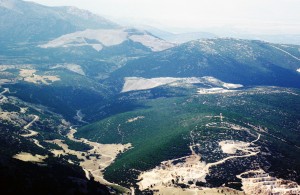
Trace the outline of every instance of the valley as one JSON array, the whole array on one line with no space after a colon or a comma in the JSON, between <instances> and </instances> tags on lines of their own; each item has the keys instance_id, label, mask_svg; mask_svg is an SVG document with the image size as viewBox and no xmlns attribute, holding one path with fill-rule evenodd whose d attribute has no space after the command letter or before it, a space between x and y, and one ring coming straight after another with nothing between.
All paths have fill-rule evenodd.
<instances>
[{"instance_id":1,"label":"valley","mask_svg":"<svg viewBox=\"0 0 300 195\"><path fill-rule=\"evenodd\" d=\"M3 110L2 118L15 125L20 124L22 131L18 135L31 142L34 146L49 152L45 153L34 153L21 150L13 154L13 158L26 162L47 164L47 158L65 158L68 164L77 164L84 172L86 179L99 182L115 190L128 193L133 190L137 193L151 190L154 194L176 192L183 190L186 194L201 193L220 193L226 191L230 193L247 193L250 184L237 180L239 177L228 176L233 174L238 175L244 171L259 169L270 170L269 161L276 160L270 157L271 153L280 153L284 151L276 146L277 142L298 151L297 137L291 139L281 134L277 129L283 125L273 126L277 120L271 119L259 122L259 113L278 112L277 116L284 116L288 122L294 114L289 114L288 107L278 107L275 101L281 101L285 97L297 104L299 94L298 90L275 87L262 87L246 88L239 84L227 83L212 77L192 78L168 78L152 79L157 83L150 86L146 86L142 82L151 83L142 78L132 86L125 78L123 89L119 93L122 101L126 104L128 98L145 106L135 110L117 114L107 118L102 121L90 124L86 120L88 111L80 109L75 109L73 114L74 122L68 122L62 116L58 116L61 129L54 133L41 131L37 125L46 119L41 113L45 112L43 107L39 107L32 103L27 103L15 97L15 89L10 87L13 83L4 88L1 93L2 104L10 104L17 107L16 111ZM223 168L232 164L239 164L240 168L236 170L227 169L227 174L222 173ZM264 97L273 97L273 107L265 106ZM277 190L298 190L288 185ZM289 124L291 130L298 131L296 126ZM143 98L145 90L148 91L147 99ZM297 169L297 161L295 161L292 169ZM33 85L49 85L44 83L33 83ZM79 128L71 124L80 122ZM281 170L280 166L271 171ZM131 173L125 176L122 171ZM234 186L239 183L243 188ZM142 166L141 162L149 162ZM117 174L123 176L116 179ZM221 186L218 181L225 182ZM294 177L285 179L298 179ZM163 92L154 96L159 91ZM32 108L37 109L32 113ZM26 123L22 117L26 118Z\"/></svg>"},{"instance_id":2,"label":"valley","mask_svg":"<svg viewBox=\"0 0 300 195\"><path fill-rule=\"evenodd\" d=\"M121 25L85 10L67 6L46 6L24 0L0 0L0 194L87 194L181 194L185 195L204 194L277 195L300 194L300 46L296 45L227 37L204 32L184 33L166 32L149 27L140 28Z\"/></svg>"},{"instance_id":3,"label":"valley","mask_svg":"<svg viewBox=\"0 0 300 195\"><path fill-rule=\"evenodd\" d=\"M290 117L295 117L296 112L290 113L289 106L278 107L277 101L287 98L287 104L293 100L293 104L297 105L299 101L299 91L295 89L275 87L246 87L240 84L228 83L212 77L193 77L187 78L165 77L148 79L133 77L124 79L123 87L118 91L120 104L126 104L128 99L144 107L106 117L98 122L92 123L86 121L90 113L82 107L75 108L72 115L73 121L69 121L61 115L56 115L60 130L44 131L40 123L48 119L42 114L54 115L51 110L45 112L46 107L40 107L29 99L31 103L22 101L22 96L17 97L18 89L14 87L15 83L6 84L1 93L1 104L17 107L17 110L2 110L1 119L21 128L19 135L29 141L33 146L48 152L17 151L10 157L26 162L47 165L48 158L65 159L67 164L79 166L83 170L86 179L95 181L105 185L115 191L129 193L133 191L138 194L142 192L149 191L155 194L176 193L198 194L211 193L220 194L225 191L232 194L241 193L249 194L251 189L249 182L238 176L244 171L259 169L267 171L271 168L272 177L277 177L283 181L290 181L285 179L300 179L296 175L286 178L281 178L280 170L285 164L270 168L270 162L276 160L269 155L287 152L276 146L277 144L298 150L297 137L292 138L280 133L281 121L269 117L266 121L260 121L260 114L274 112L273 116L284 117L286 121L291 121ZM30 76L36 72L31 69L16 69L16 81L24 82L37 87L56 85L64 81L63 77L59 80L52 83L23 81L18 79L20 73L25 77L24 73L30 72ZM279 187L277 191L298 191L298 186L293 184ZM232 162L240 167L236 170L230 168L224 173L224 167L231 167ZM264 103L266 97L272 97L274 101L272 105ZM297 120L295 126L289 123L291 131L298 131ZM297 170L297 160L291 170ZM289 154L296 158L297 152ZM286 159L286 163L290 162L291 159ZM130 173L125 176L124 172Z\"/></svg>"},{"instance_id":4,"label":"valley","mask_svg":"<svg viewBox=\"0 0 300 195\"><path fill-rule=\"evenodd\" d=\"M106 185L111 186L115 188L124 192L129 191L128 189L122 187L107 181L103 178L103 173L104 169L110 165L114 161L118 154L124 152L130 148L132 144L100 144L95 142L91 142L86 139L75 139L73 134L77 132L71 125L68 134L64 136L72 141L85 144L91 148L86 152L78 150L73 150L69 148L65 141L60 139L48 140L37 140L38 138L34 139L34 137L39 137L39 132L29 129L40 119L38 115L29 115L27 117L34 118L23 127L23 131L28 132L24 134L19 135L33 142L36 146L41 148L46 149L40 142L54 144L61 149L49 149L47 150L55 156L53 157L68 156L75 156L77 161L84 171L86 178L90 180L92 176L96 181ZM43 156L43 155L27 153L28 152L21 152L11 157L25 162L40 163L45 163L45 159L47 159L48 155ZM4 98L9 101L9 97L4 96L4 94L9 92L9 88L5 88L1 95ZM25 109L20 107L20 113L25 114L28 107ZM69 159L68 163L72 164L76 163ZM5 120L12 120L10 117ZM7 118L11 115L7 114Z\"/></svg>"}]
</instances>

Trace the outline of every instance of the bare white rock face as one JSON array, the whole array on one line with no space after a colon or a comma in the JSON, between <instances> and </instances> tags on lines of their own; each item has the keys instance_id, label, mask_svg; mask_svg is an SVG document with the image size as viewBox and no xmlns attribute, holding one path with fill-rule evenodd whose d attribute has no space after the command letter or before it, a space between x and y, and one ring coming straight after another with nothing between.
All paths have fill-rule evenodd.
<instances>
[{"instance_id":1,"label":"bare white rock face","mask_svg":"<svg viewBox=\"0 0 300 195\"><path fill-rule=\"evenodd\" d=\"M139 77L127 77L126 76L124 85L122 91L123 92L134 91L150 89L160 86L172 83L177 81L181 79L180 78L166 77L150 78L150 79Z\"/></svg>"},{"instance_id":2,"label":"bare white rock face","mask_svg":"<svg viewBox=\"0 0 300 195\"><path fill-rule=\"evenodd\" d=\"M173 77L161 77L153 78L131 77L127 77L125 78L125 82L123 86L122 92L134 91L151 89L157 87L165 85L173 86L173 87L186 85L197 84L199 83L213 85L218 87L208 88L199 88L198 94L206 94L219 93L230 92L234 91L228 89L234 89L243 87L243 85L239 84L226 83L213 77L209 77L207 76L205 77L185 77L181 78Z\"/></svg>"},{"instance_id":3,"label":"bare white rock face","mask_svg":"<svg viewBox=\"0 0 300 195\"><path fill-rule=\"evenodd\" d=\"M70 47L89 46L100 52L103 48L103 47L107 47L121 44L126 41L129 40L139 43L147 47L153 51L161 51L175 46L176 45L158 38L151 35L146 32L142 31L136 34L129 33L127 28L120 29L101 29L95 30L89 29L68 34L64 35L53 40L38 47L45 48Z\"/></svg>"}]
</instances>

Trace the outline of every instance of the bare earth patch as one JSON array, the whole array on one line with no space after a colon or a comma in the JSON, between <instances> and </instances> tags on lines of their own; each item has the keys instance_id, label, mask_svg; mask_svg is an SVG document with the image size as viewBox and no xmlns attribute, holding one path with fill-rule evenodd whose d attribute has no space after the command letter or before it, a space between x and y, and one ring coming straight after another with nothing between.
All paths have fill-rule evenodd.
<instances>
[{"instance_id":1,"label":"bare earth patch","mask_svg":"<svg viewBox=\"0 0 300 195\"><path fill-rule=\"evenodd\" d=\"M22 161L29 162L40 162L38 163L44 162L45 159L49 157L47 156L37 155L33 155L29 153L22 152L22 153L17 154L12 157L14 158Z\"/></svg>"},{"instance_id":2,"label":"bare earth patch","mask_svg":"<svg viewBox=\"0 0 300 195\"><path fill-rule=\"evenodd\" d=\"M159 195L168 195L172 194L173 195L225 195L223 194L230 195L244 195L245 193L241 191L236 190L224 187L216 188L199 188L185 189L174 187L164 187L160 186L158 187L154 187L153 190L154 190L154 194Z\"/></svg>"},{"instance_id":3,"label":"bare earth patch","mask_svg":"<svg viewBox=\"0 0 300 195\"><path fill-rule=\"evenodd\" d=\"M43 84L48 85L52 83L53 82L58 81L61 79L57 76L47 75L40 75L36 74L35 75L36 71L35 69L20 69L20 71L19 75L24 81L29 82L36 84Z\"/></svg>"},{"instance_id":4,"label":"bare earth patch","mask_svg":"<svg viewBox=\"0 0 300 195\"><path fill-rule=\"evenodd\" d=\"M131 35L126 28L119 29L98 29L96 30L92 29L88 29L83 31L79 31L72 33L64 35L45 44L38 46L44 48L71 47L90 46L96 50L101 51L105 47L113 46L118 45L126 41L130 40L134 42L140 43L153 51L161 51L175 46L174 44L170 43L158 38L148 35L150 34L144 33L135 35ZM90 43L86 41L87 39L97 41L94 43Z\"/></svg>"},{"instance_id":5,"label":"bare earth patch","mask_svg":"<svg viewBox=\"0 0 300 195\"><path fill-rule=\"evenodd\" d=\"M20 118L19 113L15 112L0 112L0 120L3 120L8 122L14 125L19 126L20 126L26 123L26 121L21 119Z\"/></svg>"},{"instance_id":6,"label":"bare earth patch","mask_svg":"<svg viewBox=\"0 0 300 195\"><path fill-rule=\"evenodd\" d=\"M175 184L184 184L190 187L187 189L195 189L193 193L197 194L200 188L196 186L196 182L206 182L205 178L210 172L210 168L222 164L231 159L240 158L244 158L257 155L260 152L258 147L250 146L250 145L255 143L260 138L259 134L257 139L250 143L241 142L233 141L225 141L221 143L224 148L225 153L235 154L237 150L241 150L244 154L229 156L216 162L210 163L206 163L201 160L201 156L195 153L194 148L196 147L200 147L200 144L192 144L190 147L191 155L176 159L161 162L161 164L155 168L141 173L138 178L139 182L137 183L140 190L151 189L151 190L158 189L173 188L171 189L178 188Z\"/></svg>"},{"instance_id":7,"label":"bare earth patch","mask_svg":"<svg viewBox=\"0 0 300 195\"><path fill-rule=\"evenodd\" d=\"M24 77L30 77L37 71L34 69L20 69L20 71L19 76Z\"/></svg>"},{"instance_id":8,"label":"bare earth patch","mask_svg":"<svg viewBox=\"0 0 300 195\"><path fill-rule=\"evenodd\" d=\"M146 118L143 116L136 116L138 117L128 119L126 122L126 123L130 123L138 120Z\"/></svg>"},{"instance_id":9,"label":"bare earth patch","mask_svg":"<svg viewBox=\"0 0 300 195\"><path fill-rule=\"evenodd\" d=\"M235 154L237 151L238 150L242 149L245 150L249 149L250 143L239 141L230 140L227 140L219 142L219 146L220 146L223 152L224 153L231 154Z\"/></svg>"},{"instance_id":10,"label":"bare earth patch","mask_svg":"<svg viewBox=\"0 0 300 195\"><path fill-rule=\"evenodd\" d=\"M188 181L200 181L204 182L205 180L206 173L205 169L206 163L200 161L201 157L194 153L192 155L178 159L171 160L162 162L161 165L149 171L144 172L140 175L138 179L141 180L138 184L140 190L144 190L151 187L156 186L172 186L174 180L178 183L188 183ZM173 163L178 160L184 161L179 163Z\"/></svg>"},{"instance_id":11,"label":"bare earth patch","mask_svg":"<svg viewBox=\"0 0 300 195\"><path fill-rule=\"evenodd\" d=\"M233 90L228 90L230 89L234 89L239 88L244 86L240 84L226 83L213 77L206 76L204 77L182 77L184 78L168 77L147 78L137 77L126 77L125 80L122 91L120 92L125 92L143 90L151 89L157 87L167 85L174 87L183 86L189 86L193 84L200 84L200 83L210 87L210 89L203 88L199 89L199 94L201 94L203 90L205 94L220 93L225 93L235 91Z\"/></svg>"},{"instance_id":12,"label":"bare earth patch","mask_svg":"<svg viewBox=\"0 0 300 195\"><path fill-rule=\"evenodd\" d=\"M293 194L297 195L300 194L300 186L295 182L287 180L279 179L271 176L263 170L259 169L260 170L251 170L243 173L237 176L238 178L242 180L243 187L242 188L245 192L248 195L267 195L271 194L282 195L288 195Z\"/></svg>"}]
</instances>

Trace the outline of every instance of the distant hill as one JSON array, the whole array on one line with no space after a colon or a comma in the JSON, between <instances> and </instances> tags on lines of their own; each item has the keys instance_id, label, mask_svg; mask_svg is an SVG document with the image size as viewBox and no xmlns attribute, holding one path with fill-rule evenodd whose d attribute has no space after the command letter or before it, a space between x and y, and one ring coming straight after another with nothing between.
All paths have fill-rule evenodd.
<instances>
[{"instance_id":1,"label":"distant hill","mask_svg":"<svg viewBox=\"0 0 300 195\"><path fill-rule=\"evenodd\" d=\"M89 29L84 31L80 31L73 33L67 34L60 37L40 46L42 48L49 48L70 47L74 47L89 46L97 51L101 51L105 47L109 47L119 45L127 41L138 43L143 46L153 51L160 51L176 46L173 44L165 41L145 31L141 31L136 29L131 29L122 28L118 29L105 29L91 30ZM125 53L131 52L124 50L124 54Z\"/></svg>"},{"instance_id":2,"label":"distant hill","mask_svg":"<svg viewBox=\"0 0 300 195\"><path fill-rule=\"evenodd\" d=\"M137 28L142 29L144 29L152 34L165 40L170 42L179 44L188 42L193 40L204 39L217 38L218 36L212 33L208 32L197 32L179 33L173 33L166 31L150 26L144 25L139 25L141 26L137 26Z\"/></svg>"},{"instance_id":3,"label":"distant hill","mask_svg":"<svg viewBox=\"0 0 300 195\"><path fill-rule=\"evenodd\" d=\"M202 39L206 39L217 38L217 36L211 33L205 32L190 32L192 33L188 33L174 34L173 35L166 37L162 37L166 40L175 43L184 43L195 40Z\"/></svg>"},{"instance_id":4,"label":"distant hill","mask_svg":"<svg viewBox=\"0 0 300 195\"><path fill-rule=\"evenodd\" d=\"M62 35L80 30L84 30L88 28L93 29L99 29L116 28L118 25L104 18L87 11L72 7L49 7L31 2L16 0L0 0L0 41L14 42L39 41L44 41L52 39Z\"/></svg>"},{"instance_id":5,"label":"distant hill","mask_svg":"<svg viewBox=\"0 0 300 195\"><path fill-rule=\"evenodd\" d=\"M206 40L192 41L161 52L152 54L146 57L134 60L128 63L123 67L112 74L112 80L121 79L125 77L142 77L146 78L163 77L189 77L212 76L226 82L237 83L245 85L270 85L294 87L300 87L300 74L298 70L300 67L300 55L299 50L300 46L271 44L266 42L235 39L208 39Z\"/></svg>"}]
</instances>

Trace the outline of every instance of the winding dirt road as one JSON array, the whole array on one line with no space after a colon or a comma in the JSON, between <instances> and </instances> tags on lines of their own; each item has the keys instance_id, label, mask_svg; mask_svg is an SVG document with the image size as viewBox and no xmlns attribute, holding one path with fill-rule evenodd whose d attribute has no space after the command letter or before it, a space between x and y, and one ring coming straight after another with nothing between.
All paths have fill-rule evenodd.
<instances>
[{"instance_id":1,"label":"winding dirt road","mask_svg":"<svg viewBox=\"0 0 300 195\"><path fill-rule=\"evenodd\" d=\"M30 137L38 135L38 132L32 130L28 130L29 127L36 121L39 120L39 116L35 115L34 114L34 119L22 128L25 130L27 130L30 132L28 134L24 134L20 136L26 137Z\"/></svg>"}]
</instances>

